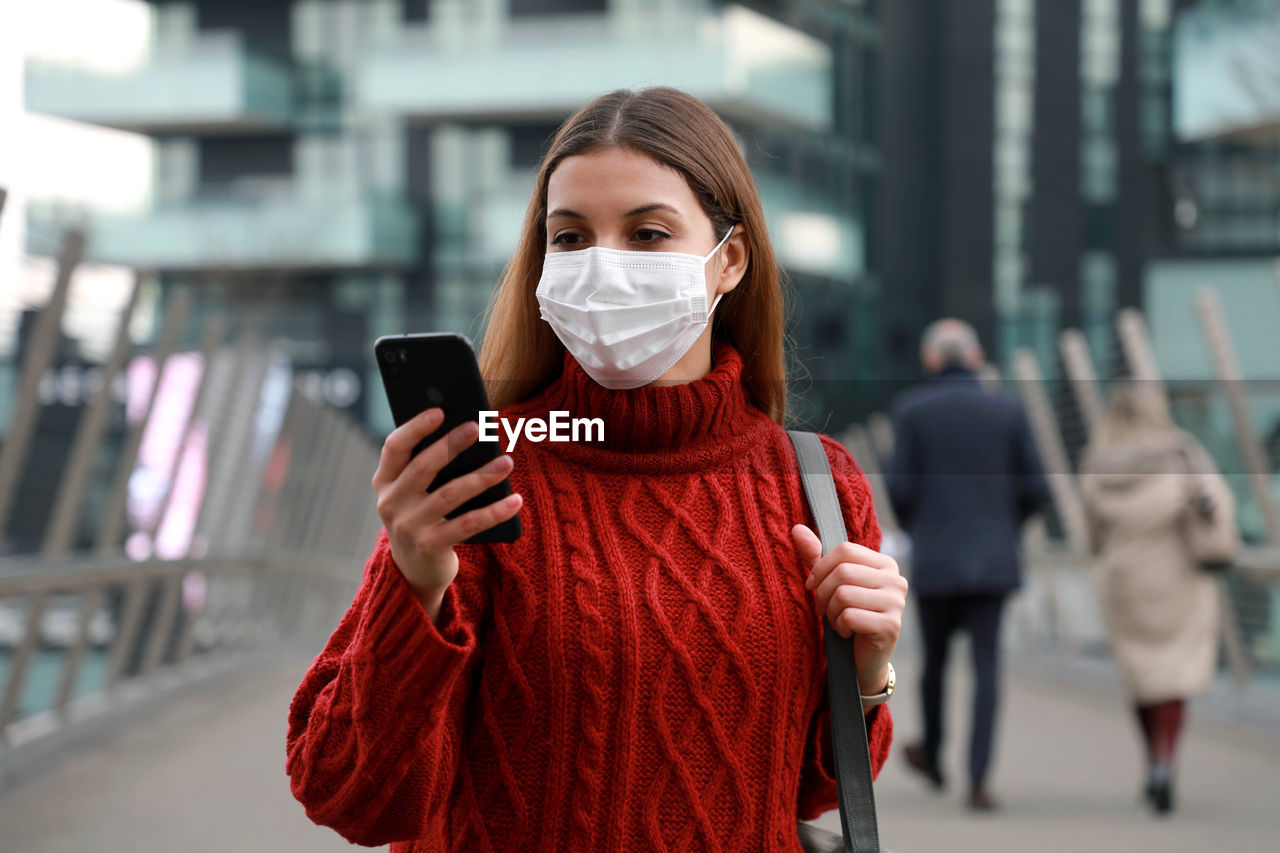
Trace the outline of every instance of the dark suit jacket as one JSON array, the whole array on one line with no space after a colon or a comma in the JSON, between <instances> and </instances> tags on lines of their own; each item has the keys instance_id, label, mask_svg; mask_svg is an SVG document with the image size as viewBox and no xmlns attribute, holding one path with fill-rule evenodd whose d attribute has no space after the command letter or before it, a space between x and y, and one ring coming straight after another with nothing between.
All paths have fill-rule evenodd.
<instances>
[{"instance_id":1,"label":"dark suit jacket","mask_svg":"<svg viewBox=\"0 0 1280 853\"><path fill-rule=\"evenodd\" d=\"M901 395L894 407L895 444L886 479L893 507L912 541L911 589L923 596L1006 592L1020 586L1018 547L1021 524L1041 507L1048 497L1047 484L1025 413L1017 401L986 391L971 371L953 367Z\"/></svg>"}]
</instances>

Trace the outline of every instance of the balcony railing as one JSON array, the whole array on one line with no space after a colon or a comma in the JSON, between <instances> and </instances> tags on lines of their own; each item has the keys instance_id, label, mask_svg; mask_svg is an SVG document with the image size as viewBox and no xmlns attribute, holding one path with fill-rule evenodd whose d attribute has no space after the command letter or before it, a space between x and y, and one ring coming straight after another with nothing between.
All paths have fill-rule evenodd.
<instances>
[{"instance_id":1,"label":"balcony railing","mask_svg":"<svg viewBox=\"0 0 1280 853\"><path fill-rule=\"evenodd\" d=\"M108 72L64 64L28 61L25 71L25 97L28 110L141 133L227 131L256 131L286 127L293 117L293 71L288 62L244 45L234 32L206 34L179 50L153 56L137 68L122 72Z\"/></svg>"},{"instance_id":2,"label":"balcony railing","mask_svg":"<svg viewBox=\"0 0 1280 853\"><path fill-rule=\"evenodd\" d=\"M418 218L409 204L393 198L320 195L312 197L198 199L134 214L96 212L34 202L28 205L27 248L31 254L50 255L57 251L55 240L68 225L82 226L89 238L85 256L94 261L162 271L194 271L272 269L343 269L408 266L418 259Z\"/></svg>"},{"instance_id":3,"label":"balcony railing","mask_svg":"<svg viewBox=\"0 0 1280 853\"><path fill-rule=\"evenodd\" d=\"M602 92L616 88L671 84L703 99L728 118L777 123L820 131L831 127L831 58L829 48L817 39L737 5L711 13L661 13L635 18L621 15L525 20L495 20L490 27L463 26L447 19L396 31L366 59L357 82L357 97L363 107L421 118L479 118L518 115L562 117ZM655 66L654 56L665 57L661 66Z\"/></svg>"}]
</instances>

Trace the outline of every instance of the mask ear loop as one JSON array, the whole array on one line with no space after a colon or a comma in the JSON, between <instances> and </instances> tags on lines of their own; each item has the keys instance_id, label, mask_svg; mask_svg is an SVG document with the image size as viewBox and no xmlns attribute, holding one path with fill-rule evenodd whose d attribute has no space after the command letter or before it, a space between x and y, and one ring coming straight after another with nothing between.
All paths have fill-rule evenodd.
<instances>
[{"instance_id":1,"label":"mask ear loop","mask_svg":"<svg viewBox=\"0 0 1280 853\"><path fill-rule=\"evenodd\" d=\"M715 256L722 246L725 244L736 228L736 224L731 226L727 233L711 252L704 257L704 277L705 275L705 263L709 262L711 258ZM717 293L712 303L707 312L707 323L715 309L725 294L723 293Z\"/></svg>"}]
</instances>

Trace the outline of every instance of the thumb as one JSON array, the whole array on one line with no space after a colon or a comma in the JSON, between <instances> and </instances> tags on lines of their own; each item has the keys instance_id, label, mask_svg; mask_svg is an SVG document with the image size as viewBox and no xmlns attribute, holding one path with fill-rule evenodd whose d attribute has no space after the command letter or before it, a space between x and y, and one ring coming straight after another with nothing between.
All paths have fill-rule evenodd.
<instances>
[{"instance_id":1,"label":"thumb","mask_svg":"<svg viewBox=\"0 0 1280 853\"><path fill-rule=\"evenodd\" d=\"M822 546L819 538L811 529L804 525L795 525L791 532L797 553L806 566L811 568L822 555Z\"/></svg>"}]
</instances>

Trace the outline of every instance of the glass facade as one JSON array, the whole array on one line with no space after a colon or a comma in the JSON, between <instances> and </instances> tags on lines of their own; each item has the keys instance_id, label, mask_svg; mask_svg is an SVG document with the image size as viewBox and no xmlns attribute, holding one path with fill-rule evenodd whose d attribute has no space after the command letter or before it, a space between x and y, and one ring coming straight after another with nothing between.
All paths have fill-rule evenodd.
<instances>
[{"instance_id":1,"label":"glass facade","mask_svg":"<svg viewBox=\"0 0 1280 853\"><path fill-rule=\"evenodd\" d=\"M406 0L257 2L182 0L153 3L153 46L147 63L122 79L43 67L28 69L30 108L153 134L156 169L152 209L128 217L33 204L31 233L48 235L75 218L88 222L91 256L157 271L165 285L195 282L209 295L206 311L231 303L234 318L269 315L251 305L269 303L273 336L317 388L343 388L330 402L346 406L377 433L391 426L370 354L374 336L424 330L458 330L479 338L483 309L519 234L538 159L559 122L592 97L613 88L670 83L701 97L731 123L757 178L781 263L800 294L795 338L807 341L805 357L821 357L816 379L870 381L876 372L875 279L870 245L879 163L874 134L878 31L865 6L808 1L727 3L696 0L583 2ZM808 393L816 414L847 406L848 386L814 384ZM183 100L152 96L175 78L183 82ZM344 378L353 371L361 379L356 394Z\"/></svg>"}]
</instances>

